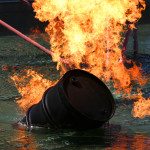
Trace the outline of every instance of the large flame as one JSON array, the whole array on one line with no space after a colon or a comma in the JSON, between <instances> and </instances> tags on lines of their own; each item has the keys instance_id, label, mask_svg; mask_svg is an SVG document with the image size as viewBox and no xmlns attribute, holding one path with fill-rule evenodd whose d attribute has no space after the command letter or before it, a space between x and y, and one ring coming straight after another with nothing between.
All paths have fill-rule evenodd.
<instances>
[{"instance_id":1,"label":"large flame","mask_svg":"<svg viewBox=\"0 0 150 150\"><path fill-rule=\"evenodd\" d=\"M53 52L54 50L53 60L58 62L61 67L60 57L68 59L69 63L69 68L80 68L85 69L96 75L96 76L104 78L105 81L109 81L112 79L116 88L123 89L128 92L131 90L130 85L132 80L136 80L134 70L131 73L124 65L122 59L122 54L120 48L122 44L122 33L124 32L127 20L133 24L141 17L141 11L145 8L145 4L144 0L85 0L87 1L81 0L36 0L33 4L34 11L36 12L36 17L41 21L48 21L49 25L47 26L46 31L50 37L51 48ZM141 76L139 73L137 76ZM136 66L133 67L136 68Z\"/></svg>"},{"instance_id":2,"label":"large flame","mask_svg":"<svg viewBox=\"0 0 150 150\"><path fill-rule=\"evenodd\" d=\"M135 24L141 16L142 11L144 10L146 6L144 0L35 0L33 4L34 11L36 12L36 18L43 22L47 21L50 24L46 27L46 31L50 37L51 50L54 52L53 61L58 62L58 67L64 71L64 72L72 68L78 68L86 70L92 73L106 82L112 81L115 88L118 92L122 91L124 95L130 94L132 89L132 81L136 81L139 85L144 85L145 81L142 76L138 67L133 63L133 67L129 69L126 68L123 62L122 54L121 50L123 38L123 34L128 27L133 28ZM64 64L63 58L68 61L67 65ZM134 116L140 117L138 114ZM65 71L63 70L65 65ZM33 84L32 87L36 87Z\"/></svg>"}]
</instances>

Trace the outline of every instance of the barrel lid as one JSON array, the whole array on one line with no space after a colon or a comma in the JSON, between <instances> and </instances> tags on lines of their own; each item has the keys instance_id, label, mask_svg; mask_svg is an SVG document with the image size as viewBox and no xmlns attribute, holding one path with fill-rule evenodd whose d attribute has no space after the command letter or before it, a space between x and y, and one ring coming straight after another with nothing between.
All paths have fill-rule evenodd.
<instances>
[{"instance_id":1,"label":"barrel lid","mask_svg":"<svg viewBox=\"0 0 150 150\"><path fill-rule=\"evenodd\" d=\"M105 84L99 79L95 76L94 75L82 70L78 69L74 69L67 72L63 77L63 89L64 89L67 100L75 110L76 110L88 118L92 120L101 121L106 121L110 119L114 113L115 105L115 103L113 97L111 93Z\"/></svg>"}]
</instances>

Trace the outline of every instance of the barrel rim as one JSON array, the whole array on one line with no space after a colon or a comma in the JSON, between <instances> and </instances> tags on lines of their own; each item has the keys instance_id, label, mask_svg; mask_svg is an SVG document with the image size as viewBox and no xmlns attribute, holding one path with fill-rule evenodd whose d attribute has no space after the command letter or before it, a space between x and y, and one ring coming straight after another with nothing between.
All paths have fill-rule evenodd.
<instances>
[{"instance_id":1,"label":"barrel rim","mask_svg":"<svg viewBox=\"0 0 150 150\"><path fill-rule=\"evenodd\" d=\"M65 76L63 76L58 84L58 90L59 92L58 91L60 98L63 95L62 101L63 100L65 104L66 105L68 105L65 107L68 107L76 113L80 114L88 119L88 120L100 122L106 122L113 117L114 113L115 113L116 107L114 99L112 94L108 88L104 83L104 82L99 79L99 78L92 74L84 70L78 69L72 69L74 70L70 70L63 75ZM111 111L110 115L107 116L109 117L101 120L92 119L85 114L81 112L71 105L71 104L68 99L68 97L65 91L64 87L64 83L66 79L67 78L71 75L69 74L72 74L72 72L80 72L88 75L88 76L90 75L93 79L98 80L96 81L105 87L105 88L108 92L111 98L112 99L108 99L111 105ZM60 94L62 91L63 93L62 95Z\"/></svg>"}]
</instances>

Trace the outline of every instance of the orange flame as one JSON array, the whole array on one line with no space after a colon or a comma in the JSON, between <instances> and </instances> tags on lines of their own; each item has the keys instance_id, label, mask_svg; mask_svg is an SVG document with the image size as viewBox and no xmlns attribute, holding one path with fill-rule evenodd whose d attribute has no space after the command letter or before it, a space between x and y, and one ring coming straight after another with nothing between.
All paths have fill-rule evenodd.
<instances>
[{"instance_id":1,"label":"orange flame","mask_svg":"<svg viewBox=\"0 0 150 150\"><path fill-rule=\"evenodd\" d=\"M47 79L43 79L43 76L40 74L32 70L26 70L26 75L20 77L17 75L12 76L11 79L14 81L17 88L19 92L20 94L21 92L22 97L21 99L17 101L17 102L21 109L23 109L25 111L31 106L34 104L38 103L42 98L42 96L46 89L47 89L55 84L54 80L53 82Z\"/></svg>"},{"instance_id":2,"label":"orange flame","mask_svg":"<svg viewBox=\"0 0 150 150\"><path fill-rule=\"evenodd\" d=\"M60 66L59 57L67 58L70 62L69 68L81 68L86 70L94 74L99 77L104 78L105 81L109 81L112 79L116 88L127 89L129 93L129 87L134 76L133 75L134 73L129 72L124 65L122 61L122 55L120 47L122 43L122 38L121 34L124 30L127 21L134 23L141 17L141 11L145 8L145 4L144 0L105 0L106 1L98 0L88 0L84 1L78 0L75 1L71 0L36 0L33 4L34 11L36 12L36 17L41 21L48 21L49 25L47 26L46 31L50 35L51 48L54 52L53 61L57 61ZM136 68L136 66L133 67Z\"/></svg>"},{"instance_id":3,"label":"orange flame","mask_svg":"<svg viewBox=\"0 0 150 150\"><path fill-rule=\"evenodd\" d=\"M46 31L50 37L51 49L54 53L52 57L53 61L57 62L58 67L63 70L67 71L68 69L75 68L83 69L88 71L107 82L112 81L117 92L122 92L126 95L131 93L132 88L132 81L137 81L141 86L145 84L146 80L142 78L140 70L134 63L132 68L128 69L124 66L121 49L123 38L123 33L126 29L126 22L130 22L130 28L134 28L134 23L136 23L141 16L141 12L146 8L145 0L85 0L87 1L79 0L35 0L33 4L34 11L36 12L36 18L43 22L48 20L49 24L46 28ZM32 78L33 81L29 81L33 84L24 88L19 89L20 92L22 92L24 99L28 99L27 93L27 89L35 88L35 91L31 92L29 89L30 97L31 101L34 101L36 93L38 88L39 93L44 92L43 86L38 80L40 88L35 86L38 84L33 85L39 76ZM68 60L69 64L66 65L60 62L60 57ZM47 81L46 87L52 83ZM24 107L20 100L18 103L23 107ZM40 76L41 81L45 82L45 80ZM66 67L64 70L64 66Z\"/></svg>"},{"instance_id":4,"label":"orange flame","mask_svg":"<svg viewBox=\"0 0 150 150\"><path fill-rule=\"evenodd\" d=\"M135 95L135 99L138 100L134 103L134 107L132 111L134 117L143 118L147 116L150 116L150 98L144 99L146 98L143 98L141 90L139 93Z\"/></svg>"}]
</instances>

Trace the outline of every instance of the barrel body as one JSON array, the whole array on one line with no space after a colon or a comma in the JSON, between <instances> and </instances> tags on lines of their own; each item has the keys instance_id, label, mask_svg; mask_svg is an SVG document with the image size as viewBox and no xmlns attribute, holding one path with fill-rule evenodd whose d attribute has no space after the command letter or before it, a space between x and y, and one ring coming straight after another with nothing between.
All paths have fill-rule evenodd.
<instances>
[{"instance_id":1,"label":"barrel body","mask_svg":"<svg viewBox=\"0 0 150 150\"><path fill-rule=\"evenodd\" d=\"M28 125L43 126L54 128L81 129L86 129L95 128L99 127L109 120L113 116L115 109L115 103L113 97L111 93L105 84L99 79L95 76L83 70L75 69L76 70L71 70L66 73L59 81L56 85L46 90L41 101L37 104L31 107L28 111L26 117L21 121Z\"/></svg>"}]
</instances>

